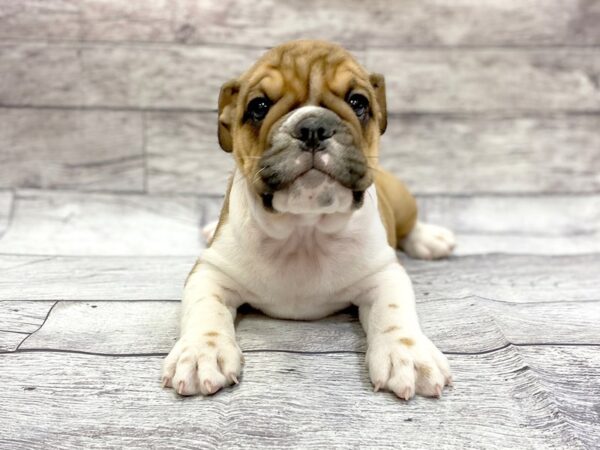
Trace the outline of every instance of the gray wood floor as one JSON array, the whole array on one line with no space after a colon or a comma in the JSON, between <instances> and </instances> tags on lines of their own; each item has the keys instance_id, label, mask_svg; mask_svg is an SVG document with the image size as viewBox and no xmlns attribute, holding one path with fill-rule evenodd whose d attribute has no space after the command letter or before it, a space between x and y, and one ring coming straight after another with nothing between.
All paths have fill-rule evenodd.
<instances>
[{"instance_id":1,"label":"gray wood floor","mask_svg":"<svg viewBox=\"0 0 600 450\"><path fill-rule=\"evenodd\" d=\"M0 0L0 377L0 449L165 448L342 448L481 449L600 448L600 2L593 0L466 0L462 2L358 0L226 1ZM209 398L180 398L159 386L160 363L177 337L179 302L184 278L204 246L198 229L217 216L231 160L217 145L215 104L220 84L245 69L266 47L297 37L322 37L346 44L371 69L386 73L391 120L381 148L382 164L404 179L417 195L424 220L452 227L460 241L455 257L439 262L414 261L399 255L414 281L423 328L451 360L456 384L441 400L418 398L406 403L387 393L373 394L364 365L365 340L354 310L317 322L281 321L246 310L236 326L246 361L241 384Z\"/></svg>"}]
</instances>

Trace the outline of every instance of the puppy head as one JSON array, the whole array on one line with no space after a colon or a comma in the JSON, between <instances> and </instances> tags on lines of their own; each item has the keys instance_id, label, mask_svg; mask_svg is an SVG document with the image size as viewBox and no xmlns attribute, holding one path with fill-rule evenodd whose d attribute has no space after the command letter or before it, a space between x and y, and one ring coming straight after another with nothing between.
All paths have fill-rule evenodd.
<instances>
[{"instance_id":1,"label":"puppy head","mask_svg":"<svg viewBox=\"0 0 600 450\"><path fill-rule=\"evenodd\" d=\"M267 209L273 212L310 213L344 212L361 206L365 190L373 183L372 168L377 166L379 137L386 129L385 90L383 76L369 73L345 50L336 44L319 41L293 41L270 50L252 67L238 79L229 81L222 87L219 99L219 142L223 150L234 153L237 165Z\"/></svg>"}]
</instances>

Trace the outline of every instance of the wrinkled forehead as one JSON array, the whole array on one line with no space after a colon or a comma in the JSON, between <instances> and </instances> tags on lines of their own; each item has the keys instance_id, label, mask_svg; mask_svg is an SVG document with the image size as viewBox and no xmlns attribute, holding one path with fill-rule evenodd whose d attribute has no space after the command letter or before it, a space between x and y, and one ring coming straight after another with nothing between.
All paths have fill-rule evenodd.
<instances>
[{"instance_id":1,"label":"wrinkled forehead","mask_svg":"<svg viewBox=\"0 0 600 450\"><path fill-rule=\"evenodd\" d=\"M361 90L370 97L371 91L368 74L360 65L353 56L341 47L333 46L319 46L312 43L288 46L273 49L263 56L242 78L242 88L241 93L244 98L250 98L261 95L265 95L275 102L285 96L293 96L297 102L318 104L322 96L331 93L336 96L344 98L350 90Z\"/></svg>"}]
</instances>

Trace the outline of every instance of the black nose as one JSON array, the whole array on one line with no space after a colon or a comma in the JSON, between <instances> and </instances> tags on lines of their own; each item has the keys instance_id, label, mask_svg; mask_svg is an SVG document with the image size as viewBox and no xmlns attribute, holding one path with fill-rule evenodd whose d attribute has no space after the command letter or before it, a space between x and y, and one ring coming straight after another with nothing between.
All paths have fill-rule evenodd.
<instances>
[{"instance_id":1,"label":"black nose","mask_svg":"<svg viewBox=\"0 0 600 450\"><path fill-rule=\"evenodd\" d=\"M296 125L295 130L294 137L304 143L304 149L308 151L313 151L321 148L323 141L324 141L332 137L335 133L335 125L330 119L311 116L302 120Z\"/></svg>"}]
</instances>

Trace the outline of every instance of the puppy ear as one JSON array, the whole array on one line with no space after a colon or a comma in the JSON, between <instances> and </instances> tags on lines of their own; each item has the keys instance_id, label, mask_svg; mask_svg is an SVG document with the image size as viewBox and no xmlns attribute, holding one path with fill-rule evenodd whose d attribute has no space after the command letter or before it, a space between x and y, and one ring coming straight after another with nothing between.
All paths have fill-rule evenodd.
<instances>
[{"instance_id":1,"label":"puppy ear","mask_svg":"<svg viewBox=\"0 0 600 450\"><path fill-rule=\"evenodd\" d=\"M237 98L239 91L239 83L236 79L226 82L221 88L218 103L218 137L219 143L222 149L227 152L232 152L233 148L233 143L231 133L231 129Z\"/></svg>"},{"instance_id":2,"label":"puppy ear","mask_svg":"<svg viewBox=\"0 0 600 450\"><path fill-rule=\"evenodd\" d=\"M383 74L372 73L369 78L372 85L375 91L376 98L379 108L380 113L378 118L380 127L380 132L382 135L385 131L387 126L387 110L386 103L385 80Z\"/></svg>"}]
</instances>

